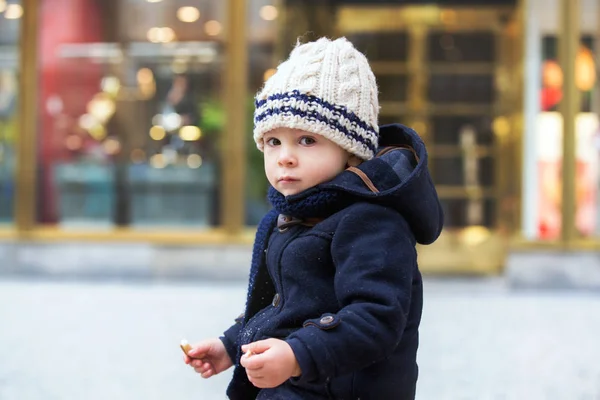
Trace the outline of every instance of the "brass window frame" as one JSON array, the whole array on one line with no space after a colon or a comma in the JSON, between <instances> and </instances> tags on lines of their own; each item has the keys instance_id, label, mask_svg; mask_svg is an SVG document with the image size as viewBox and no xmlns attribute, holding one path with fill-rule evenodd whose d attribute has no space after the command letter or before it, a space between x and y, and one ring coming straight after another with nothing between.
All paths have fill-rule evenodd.
<instances>
[{"instance_id":1,"label":"brass window frame","mask_svg":"<svg viewBox=\"0 0 600 400\"><path fill-rule=\"evenodd\" d=\"M16 165L15 206L15 227L20 235L34 229L35 223L37 152L37 123L38 77L37 67L38 63L38 21L39 5L37 0L23 0L23 13L20 25L19 47L21 76L19 81L18 122L18 133L16 143L17 150Z\"/></svg>"},{"instance_id":2,"label":"brass window frame","mask_svg":"<svg viewBox=\"0 0 600 400\"><path fill-rule=\"evenodd\" d=\"M579 43L580 29L579 25L580 9L580 0L560 0L560 29L561 33L559 37L559 62L563 71L563 77L564 93L559 108L563 118L563 130L562 193L561 216L562 220L561 233L561 244L567 248L576 238L576 181L575 177L576 171L576 131L575 122L579 107L578 94L575 79L575 64Z\"/></svg>"}]
</instances>

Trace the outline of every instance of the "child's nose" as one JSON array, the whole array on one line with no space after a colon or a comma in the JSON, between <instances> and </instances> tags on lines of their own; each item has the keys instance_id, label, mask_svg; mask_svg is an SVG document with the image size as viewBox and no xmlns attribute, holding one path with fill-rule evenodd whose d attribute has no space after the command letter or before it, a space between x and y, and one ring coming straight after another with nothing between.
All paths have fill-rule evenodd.
<instances>
[{"instance_id":1,"label":"child's nose","mask_svg":"<svg viewBox=\"0 0 600 400\"><path fill-rule=\"evenodd\" d=\"M282 148L279 155L278 163L283 166L291 166L295 165L297 161L295 156L291 150L289 149Z\"/></svg>"}]
</instances>

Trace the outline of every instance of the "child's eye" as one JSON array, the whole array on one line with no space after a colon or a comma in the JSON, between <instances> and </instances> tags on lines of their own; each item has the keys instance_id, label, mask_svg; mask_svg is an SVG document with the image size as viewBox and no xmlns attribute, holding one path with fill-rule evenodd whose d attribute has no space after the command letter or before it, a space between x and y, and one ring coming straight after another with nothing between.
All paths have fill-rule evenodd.
<instances>
[{"instance_id":1,"label":"child's eye","mask_svg":"<svg viewBox=\"0 0 600 400\"><path fill-rule=\"evenodd\" d=\"M311 145L315 143L316 143L316 141L313 137L307 136L305 136L300 139L300 144L305 145Z\"/></svg>"},{"instance_id":2,"label":"child's eye","mask_svg":"<svg viewBox=\"0 0 600 400\"><path fill-rule=\"evenodd\" d=\"M270 138L265 142L270 146L276 146L281 144L281 142L276 138Z\"/></svg>"}]
</instances>

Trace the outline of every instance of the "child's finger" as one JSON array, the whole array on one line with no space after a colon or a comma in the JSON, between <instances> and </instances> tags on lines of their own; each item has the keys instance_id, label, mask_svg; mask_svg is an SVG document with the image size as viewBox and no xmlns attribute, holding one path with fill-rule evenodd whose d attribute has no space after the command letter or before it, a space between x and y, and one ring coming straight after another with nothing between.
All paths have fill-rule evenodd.
<instances>
[{"instance_id":1,"label":"child's finger","mask_svg":"<svg viewBox=\"0 0 600 400\"><path fill-rule=\"evenodd\" d=\"M195 362L194 368L198 370L200 372L204 372L211 368L212 367L210 363L201 361L196 363Z\"/></svg>"},{"instance_id":2,"label":"child's finger","mask_svg":"<svg viewBox=\"0 0 600 400\"><path fill-rule=\"evenodd\" d=\"M250 370L256 370L260 369L264 367L264 357L261 357L263 356L256 354L252 354L254 355L248 356L245 355L241 357L240 363L245 369Z\"/></svg>"},{"instance_id":3,"label":"child's finger","mask_svg":"<svg viewBox=\"0 0 600 400\"><path fill-rule=\"evenodd\" d=\"M246 374L248 375L248 378L253 385L260 388L260 387L264 387L261 384L262 381L263 383L264 377L265 376L259 375Z\"/></svg>"},{"instance_id":4,"label":"child's finger","mask_svg":"<svg viewBox=\"0 0 600 400\"><path fill-rule=\"evenodd\" d=\"M262 353L267 350L271 347L271 341L267 340L261 340L263 341L258 341L245 345L242 346L242 352L246 353L250 352L254 354L258 354Z\"/></svg>"},{"instance_id":5,"label":"child's finger","mask_svg":"<svg viewBox=\"0 0 600 400\"><path fill-rule=\"evenodd\" d=\"M188 351L187 355L192 358L197 359L201 359L205 357L206 357L207 351L199 348L194 348L189 351Z\"/></svg>"},{"instance_id":6,"label":"child's finger","mask_svg":"<svg viewBox=\"0 0 600 400\"><path fill-rule=\"evenodd\" d=\"M204 363L199 369L201 374L205 374L210 371L213 370L212 366L208 363Z\"/></svg>"},{"instance_id":7,"label":"child's finger","mask_svg":"<svg viewBox=\"0 0 600 400\"><path fill-rule=\"evenodd\" d=\"M256 379L264 379L265 371L261 368L262 369L254 370L246 370L246 373L249 378Z\"/></svg>"},{"instance_id":8,"label":"child's finger","mask_svg":"<svg viewBox=\"0 0 600 400\"><path fill-rule=\"evenodd\" d=\"M200 367L196 367L194 368L195 372L200 373L198 374L203 374L211 370L213 368L211 367L206 368L202 366Z\"/></svg>"},{"instance_id":9,"label":"child's finger","mask_svg":"<svg viewBox=\"0 0 600 400\"><path fill-rule=\"evenodd\" d=\"M204 373L201 373L202 378L207 379L213 376L214 375L214 371L211 370Z\"/></svg>"}]
</instances>

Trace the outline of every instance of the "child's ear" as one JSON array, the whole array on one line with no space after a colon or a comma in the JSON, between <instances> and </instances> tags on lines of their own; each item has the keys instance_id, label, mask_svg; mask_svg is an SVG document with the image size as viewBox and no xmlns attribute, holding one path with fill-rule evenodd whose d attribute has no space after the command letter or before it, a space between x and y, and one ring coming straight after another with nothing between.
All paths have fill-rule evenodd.
<instances>
[{"instance_id":1,"label":"child's ear","mask_svg":"<svg viewBox=\"0 0 600 400\"><path fill-rule=\"evenodd\" d=\"M364 161L358 157L354 155L351 155L349 158L347 163L348 167L355 167L359 165Z\"/></svg>"}]
</instances>

